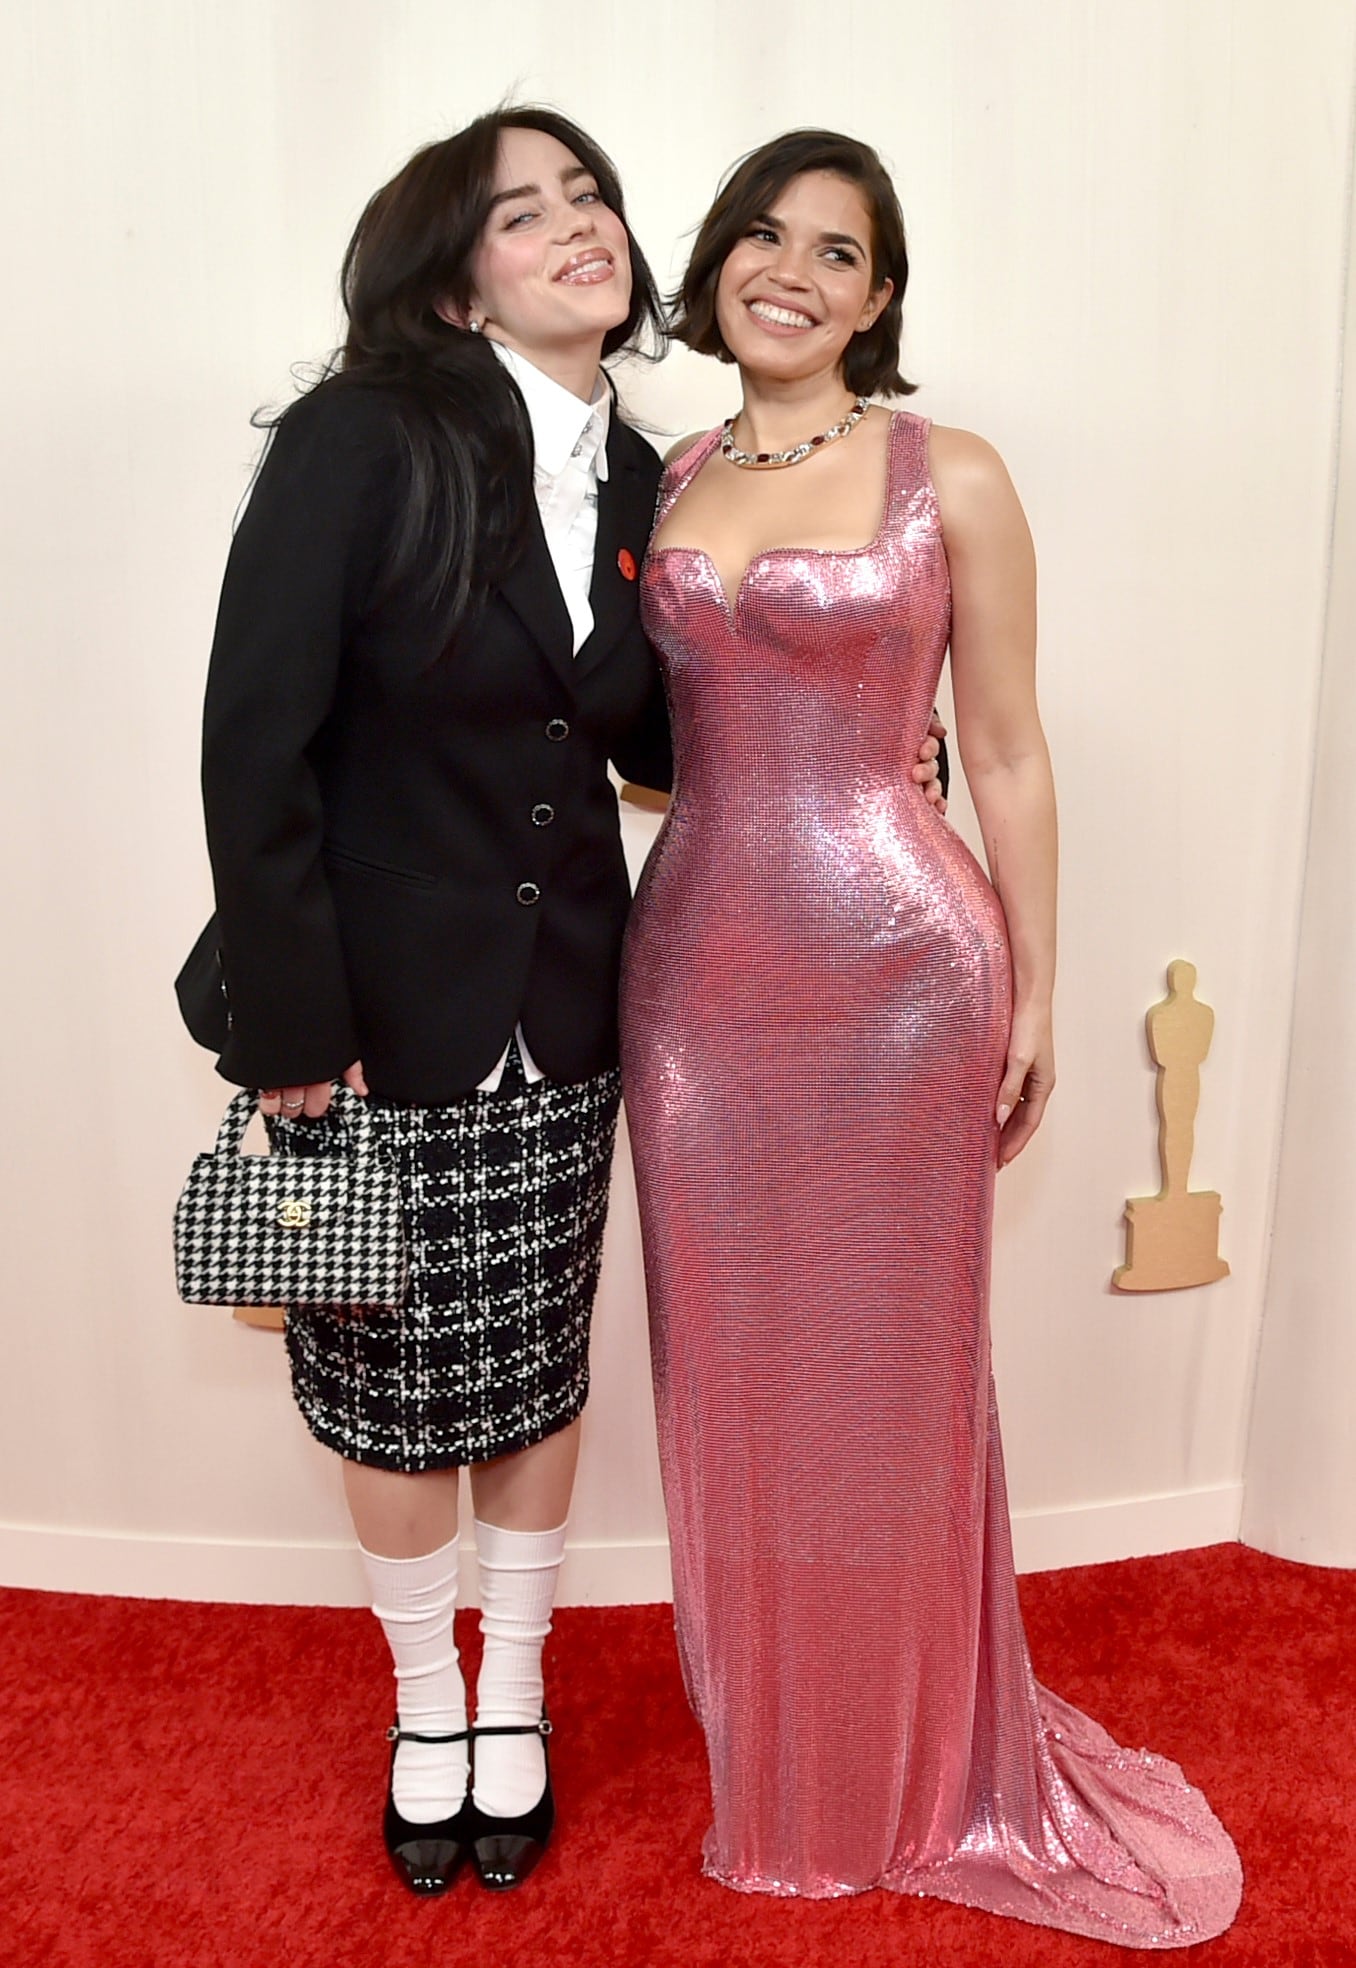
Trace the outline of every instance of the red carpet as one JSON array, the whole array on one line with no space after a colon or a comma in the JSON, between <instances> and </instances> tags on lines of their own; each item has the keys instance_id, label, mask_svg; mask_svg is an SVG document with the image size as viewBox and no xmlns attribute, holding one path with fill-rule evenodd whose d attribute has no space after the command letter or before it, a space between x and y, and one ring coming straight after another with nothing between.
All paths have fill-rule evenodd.
<instances>
[{"instance_id":1,"label":"red carpet","mask_svg":"<svg viewBox=\"0 0 1356 1968\"><path fill-rule=\"evenodd\" d=\"M1106 1947L951 1907L875 1893L848 1901L805 1903L739 1897L700 1879L696 1855L706 1817L700 1740L683 1701L666 1607L563 1611L549 1663L560 1830L547 1862L519 1894L490 1898L466 1875L445 1900L417 1903L390 1874L378 1834L390 1689L379 1630L365 1612L227 1607L0 1592L0 1640L7 1671L0 1727L0 1964L18 1968L490 1968L718 1968L991 1968L1068 1968L1131 1959ZM1247 1879L1241 1919L1225 1938L1174 1958L1227 1968L1342 1968L1356 1957L1356 1573L1306 1568L1224 1545L1208 1550L1030 1577L1021 1584L1037 1674L1133 1745L1147 1743L1181 1761L1237 1838Z\"/></svg>"}]
</instances>

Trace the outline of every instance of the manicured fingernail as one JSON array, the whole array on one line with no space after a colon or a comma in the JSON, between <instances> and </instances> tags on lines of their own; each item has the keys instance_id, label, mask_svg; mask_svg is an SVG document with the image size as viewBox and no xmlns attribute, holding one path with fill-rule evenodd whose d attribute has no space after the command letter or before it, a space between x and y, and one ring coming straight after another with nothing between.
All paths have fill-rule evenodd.
<instances>
[{"instance_id":1,"label":"manicured fingernail","mask_svg":"<svg viewBox=\"0 0 1356 1968\"><path fill-rule=\"evenodd\" d=\"M999 1106L997 1110L997 1124L1000 1129L1005 1125L1010 1115L1012 1110L1009 1105L1004 1104Z\"/></svg>"}]
</instances>

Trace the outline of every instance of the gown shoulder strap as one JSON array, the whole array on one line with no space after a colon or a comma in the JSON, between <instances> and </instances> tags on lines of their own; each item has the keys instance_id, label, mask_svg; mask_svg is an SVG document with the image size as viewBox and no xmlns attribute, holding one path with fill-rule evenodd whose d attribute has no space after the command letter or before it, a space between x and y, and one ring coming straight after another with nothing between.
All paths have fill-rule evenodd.
<instances>
[{"instance_id":1,"label":"gown shoulder strap","mask_svg":"<svg viewBox=\"0 0 1356 1968\"><path fill-rule=\"evenodd\" d=\"M719 425L695 439L687 448L666 466L660 480L654 524L656 530L673 504L709 458L719 442L724 426Z\"/></svg>"},{"instance_id":2,"label":"gown shoulder strap","mask_svg":"<svg viewBox=\"0 0 1356 1968\"><path fill-rule=\"evenodd\" d=\"M897 523L920 509L931 512L934 525L941 526L930 465L929 442L933 420L908 411L892 411L888 505L891 519Z\"/></svg>"}]
</instances>

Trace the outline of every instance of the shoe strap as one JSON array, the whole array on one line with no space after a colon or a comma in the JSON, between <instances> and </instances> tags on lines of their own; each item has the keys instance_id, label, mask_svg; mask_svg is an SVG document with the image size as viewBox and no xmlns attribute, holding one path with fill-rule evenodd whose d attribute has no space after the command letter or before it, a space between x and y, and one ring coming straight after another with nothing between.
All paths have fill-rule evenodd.
<instances>
[{"instance_id":1,"label":"shoe strap","mask_svg":"<svg viewBox=\"0 0 1356 1968\"><path fill-rule=\"evenodd\" d=\"M468 1733L474 1739L495 1736L537 1735L544 1738L553 1734L553 1725L544 1715L540 1720L532 1724L516 1725L475 1725Z\"/></svg>"},{"instance_id":2,"label":"shoe strap","mask_svg":"<svg viewBox=\"0 0 1356 1968\"><path fill-rule=\"evenodd\" d=\"M449 1734L432 1734L401 1730L397 1723L386 1730L386 1741L394 1743L412 1741L426 1744L443 1745L470 1740L473 1732L470 1728Z\"/></svg>"}]
</instances>

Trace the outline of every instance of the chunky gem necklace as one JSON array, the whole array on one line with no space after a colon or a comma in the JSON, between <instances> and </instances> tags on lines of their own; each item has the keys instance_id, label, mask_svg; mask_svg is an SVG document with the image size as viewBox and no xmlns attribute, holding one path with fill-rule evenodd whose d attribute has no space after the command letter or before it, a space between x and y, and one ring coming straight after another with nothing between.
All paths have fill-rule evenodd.
<instances>
[{"instance_id":1,"label":"chunky gem necklace","mask_svg":"<svg viewBox=\"0 0 1356 1968\"><path fill-rule=\"evenodd\" d=\"M780 451L751 453L737 448L732 435L734 416L725 420L721 441L721 453L730 463L742 468L784 468L799 464L819 449L848 435L862 419L870 406L868 397L858 396L852 407L838 423L797 445Z\"/></svg>"}]
</instances>

